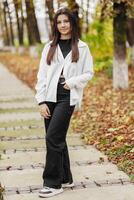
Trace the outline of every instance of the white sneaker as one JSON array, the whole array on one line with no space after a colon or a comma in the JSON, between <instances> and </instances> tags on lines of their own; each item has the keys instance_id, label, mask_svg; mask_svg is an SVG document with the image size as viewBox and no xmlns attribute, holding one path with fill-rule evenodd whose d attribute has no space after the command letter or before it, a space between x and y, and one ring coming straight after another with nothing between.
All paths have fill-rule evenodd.
<instances>
[{"instance_id":1,"label":"white sneaker","mask_svg":"<svg viewBox=\"0 0 134 200\"><path fill-rule=\"evenodd\" d=\"M63 188L58 189L54 188L49 188L51 187L44 186L43 189L42 188L39 192L39 197L50 197L58 194L63 192Z\"/></svg>"},{"instance_id":2,"label":"white sneaker","mask_svg":"<svg viewBox=\"0 0 134 200\"><path fill-rule=\"evenodd\" d=\"M71 183L64 183L62 184L62 188L67 188L74 187L74 183L73 182Z\"/></svg>"}]
</instances>

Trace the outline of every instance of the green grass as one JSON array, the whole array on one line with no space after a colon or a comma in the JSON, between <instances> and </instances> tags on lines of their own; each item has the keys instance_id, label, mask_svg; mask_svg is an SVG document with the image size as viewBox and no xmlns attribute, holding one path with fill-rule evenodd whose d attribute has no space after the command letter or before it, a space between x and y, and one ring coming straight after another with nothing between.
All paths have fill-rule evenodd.
<instances>
[{"instance_id":1,"label":"green grass","mask_svg":"<svg viewBox=\"0 0 134 200\"><path fill-rule=\"evenodd\" d=\"M113 157L114 156L120 156L125 153L128 152L130 152L134 147L134 145L125 145L112 151L108 152L109 156Z\"/></svg>"},{"instance_id":2,"label":"green grass","mask_svg":"<svg viewBox=\"0 0 134 200\"><path fill-rule=\"evenodd\" d=\"M124 160L121 162L117 164L119 170L121 170L128 174L132 182L133 181L134 183L134 174L130 173L128 173L128 168L129 170L132 166L133 167L134 164L133 161L129 160L125 160L127 159Z\"/></svg>"},{"instance_id":3,"label":"green grass","mask_svg":"<svg viewBox=\"0 0 134 200\"><path fill-rule=\"evenodd\" d=\"M132 181L134 182L134 174L132 174L129 176L131 180Z\"/></svg>"}]
</instances>

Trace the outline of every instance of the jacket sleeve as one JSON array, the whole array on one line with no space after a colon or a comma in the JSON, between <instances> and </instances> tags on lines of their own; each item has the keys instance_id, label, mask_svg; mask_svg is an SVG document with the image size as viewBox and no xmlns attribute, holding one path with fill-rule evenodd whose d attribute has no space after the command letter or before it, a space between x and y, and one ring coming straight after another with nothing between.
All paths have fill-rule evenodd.
<instances>
[{"instance_id":1,"label":"jacket sleeve","mask_svg":"<svg viewBox=\"0 0 134 200\"><path fill-rule=\"evenodd\" d=\"M93 75L94 75L93 64L93 59L89 49L88 46L86 46L84 54L82 61L82 68L83 66L82 74L77 76L73 77L70 78L65 81L66 83L70 88L71 89L75 87L78 88L84 88L89 80L92 79Z\"/></svg>"},{"instance_id":2,"label":"jacket sleeve","mask_svg":"<svg viewBox=\"0 0 134 200\"><path fill-rule=\"evenodd\" d=\"M35 93L35 98L37 101L40 106L40 103L45 101L45 94L46 86L47 70L47 66L48 68L46 61L47 55L49 48L49 44L47 43L44 48L42 52L40 61L39 68L37 75L37 82L35 86L36 94Z\"/></svg>"}]
</instances>

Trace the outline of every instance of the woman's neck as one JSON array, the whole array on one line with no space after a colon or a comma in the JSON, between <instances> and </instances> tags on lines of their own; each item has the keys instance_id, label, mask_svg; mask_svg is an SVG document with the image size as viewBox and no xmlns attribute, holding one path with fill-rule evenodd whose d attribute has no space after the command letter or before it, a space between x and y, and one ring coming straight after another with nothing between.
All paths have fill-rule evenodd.
<instances>
[{"instance_id":1,"label":"woman's neck","mask_svg":"<svg viewBox=\"0 0 134 200\"><path fill-rule=\"evenodd\" d=\"M69 35L61 35L60 39L63 40L71 39L71 34Z\"/></svg>"}]
</instances>

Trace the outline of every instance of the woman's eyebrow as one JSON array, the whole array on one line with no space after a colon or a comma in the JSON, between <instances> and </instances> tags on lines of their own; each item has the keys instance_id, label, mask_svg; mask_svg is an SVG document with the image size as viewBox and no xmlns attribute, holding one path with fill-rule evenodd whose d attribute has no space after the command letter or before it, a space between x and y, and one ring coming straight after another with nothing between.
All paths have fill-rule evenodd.
<instances>
[{"instance_id":1,"label":"woman's eyebrow","mask_svg":"<svg viewBox=\"0 0 134 200\"><path fill-rule=\"evenodd\" d=\"M68 21L70 21L68 19L65 19L61 20L57 20L57 22Z\"/></svg>"}]
</instances>

